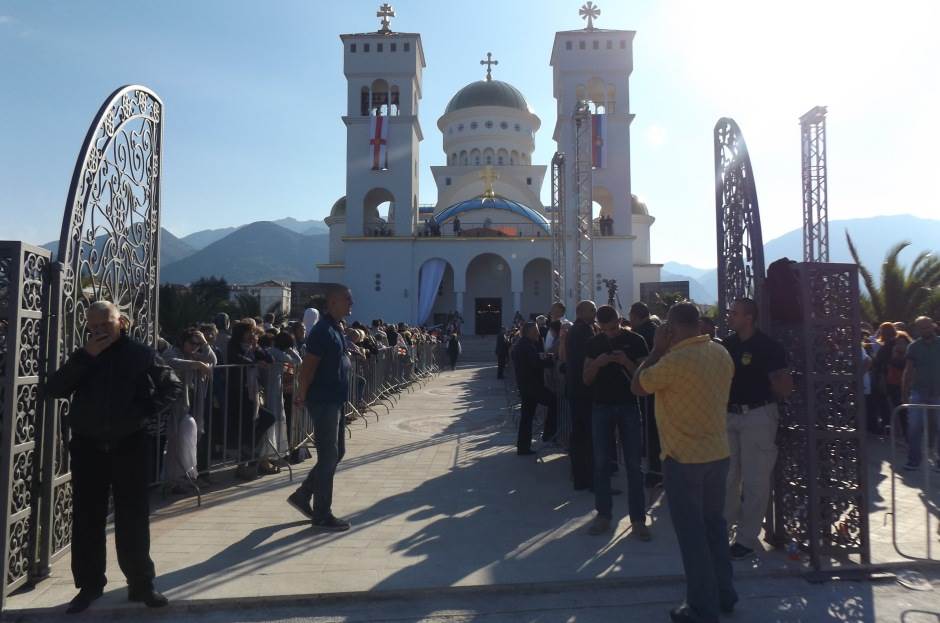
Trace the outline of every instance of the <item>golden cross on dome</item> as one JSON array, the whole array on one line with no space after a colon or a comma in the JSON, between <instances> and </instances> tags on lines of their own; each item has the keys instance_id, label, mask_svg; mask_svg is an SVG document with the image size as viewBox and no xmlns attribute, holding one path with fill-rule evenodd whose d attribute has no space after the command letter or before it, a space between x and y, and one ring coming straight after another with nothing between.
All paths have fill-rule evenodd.
<instances>
[{"instance_id":1,"label":"golden cross on dome","mask_svg":"<svg viewBox=\"0 0 940 623\"><path fill-rule=\"evenodd\" d=\"M594 30L593 20L598 18L602 12L591 0L588 0L585 5L583 5L579 11L581 18L587 20L586 30Z\"/></svg>"},{"instance_id":2,"label":"golden cross on dome","mask_svg":"<svg viewBox=\"0 0 940 623\"><path fill-rule=\"evenodd\" d=\"M381 24L382 28L378 32L387 34L392 32L390 28L390 18L396 16L394 8L386 2L380 6L379 10L376 14L376 16L381 18Z\"/></svg>"},{"instance_id":3,"label":"golden cross on dome","mask_svg":"<svg viewBox=\"0 0 940 623\"><path fill-rule=\"evenodd\" d=\"M491 81L492 79L491 75L492 65L498 65L498 60L492 60L492 54L489 52L487 52L486 59L479 61L481 65L487 65L486 76L486 81Z\"/></svg>"},{"instance_id":4,"label":"golden cross on dome","mask_svg":"<svg viewBox=\"0 0 940 623\"><path fill-rule=\"evenodd\" d=\"M482 196L485 198L494 198L496 195L493 188L493 182L499 179L499 175L494 171L492 165L486 165L483 171L480 175L480 179L484 182L485 186L484 191Z\"/></svg>"}]
</instances>

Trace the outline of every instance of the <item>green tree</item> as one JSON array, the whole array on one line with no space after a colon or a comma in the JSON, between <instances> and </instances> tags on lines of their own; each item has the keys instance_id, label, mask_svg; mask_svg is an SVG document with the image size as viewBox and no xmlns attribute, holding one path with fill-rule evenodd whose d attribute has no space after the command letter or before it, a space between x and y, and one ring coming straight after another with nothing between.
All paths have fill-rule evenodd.
<instances>
[{"instance_id":1,"label":"green tree","mask_svg":"<svg viewBox=\"0 0 940 623\"><path fill-rule=\"evenodd\" d=\"M688 302L685 296L678 292L655 292L656 301L651 308L651 312L663 319L665 319L669 309L677 303Z\"/></svg>"},{"instance_id":2,"label":"green tree","mask_svg":"<svg viewBox=\"0 0 940 623\"><path fill-rule=\"evenodd\" d=\"M204 304L211 309L216 309L229 298L229 286L224 278L218 278L214 276L200 278L191 284L190 289L200 302Z\"/></svg>"},{"instance_id":3,"label":"green tree","mask_svg":"<svg viewBox=\"0 0 940 623\"><path fill-rule=\"evenodd\" d=\"M885 255L879 283L868 268L861 264L857 250L847 230L846 237L851 255L858 267L867 292L860 297L862 315L865 320L874 324L886 321L902 321L909 322L919 315L928 313L930 307L940 310L940 258L926 251L920 253L906 271L898 258L900 253L912 243L908 241L902 241L892 246Z\"/></svg>"},{"instance_id":4,"label":"green tree","mask_svg":"<svg viewBox=\"0 0 940 623\"><path fill-rule=\"evenodd\" d=\"M261 316L260 300L256 297L248 294L240 294L233 300L229 300L224 302L219 310L227 313L234 321L249 317L253 318Z\"/></svg>"}]
</instances>

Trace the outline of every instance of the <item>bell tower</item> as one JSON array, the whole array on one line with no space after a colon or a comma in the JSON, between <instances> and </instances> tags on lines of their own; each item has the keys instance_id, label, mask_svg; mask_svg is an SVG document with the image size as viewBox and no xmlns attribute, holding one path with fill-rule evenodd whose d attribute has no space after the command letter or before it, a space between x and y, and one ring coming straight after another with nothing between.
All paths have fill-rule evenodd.
<instances>
[{"instance_id":1,"label":"bell tower","mask_svg":"<svg viewBox=\"0 0 940 623\"><path fill-rule=\"evenodd\" d=\"M418 105L421 98L422 70L426 66L420 35L415 33L401 33L391 30L391 18L395 16L394 8L386 3L379 8L380 28L374 32L340 35L344 50L344 73L348 84L347 110L342 119L347 129L346 198L346 237L373 235L378 230L393 236L412 236L417 222L419 144L423 137L418 119ZM379 214L379 205L389 205L387 214Z\"/></svg>"}]
</instances>

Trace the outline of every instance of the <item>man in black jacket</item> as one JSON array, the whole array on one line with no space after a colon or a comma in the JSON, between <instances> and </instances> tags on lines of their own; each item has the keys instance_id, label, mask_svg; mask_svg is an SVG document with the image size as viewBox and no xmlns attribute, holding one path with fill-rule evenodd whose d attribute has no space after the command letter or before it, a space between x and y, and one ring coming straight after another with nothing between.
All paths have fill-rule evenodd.
<instances>
[{"instance_id":1,"label":"man in black jacket","mask_svg":"<svg viewBox=\"0 0 940 623\"><path fill-rule=\"evenodd\" d=\"M181 394L183 384L152 349L127 337L127 324L111 302L99 301L90 306L87 313L88 336L84 347L75 351L66 363L48 379L45 390L50 397L72 398L68 417L71 433L70 449L73 492L73 537L71 557L73 578L79 592L67 609L68 614L82 612L101 595L106 582L106 526L109 492L113 494L116 545L119 565L128 580L128 600L145 603L149 607L164 607L168 600L154 589L155 569L149 554L149 444L145 427L149 421L171 405Z\"/></svg>"},{"instance_id":2,"label":"man in black jacket","mask_svg":"<svg viewBox=\"0 0 940 623\"><path fill-rule=\"evenodd\" d=\"M504 327L500 327L497 337L495 353L497 357L497 379L504 379L504 371L509 353L509 342L506 335L506 331Z\"/></svg>"},{"instance_id":3,"label":"man in black jacket","mask_svg":"<svg viewBox=\"0 0 940 623\"><path fill-rule=\"evenodd\" d=\"M521 400L521 410L517 443L517 454L521 456L534 454L531 448L532 425L537 404L544 404L549 410L548 420L553 421L556 416L555 411L557 406L553 396L544 386L544 370L552 365L552 358L542 351L539 330L535 322L527 322L524 327L522 336L512 349L512 358L516 375L516 380Z\"/></svg>"},{"instance_id":4,"label":"man in black jacket","mask_svg":"<svg viewBox=\"0 0 940 623\"><path fill-rule=\"evenodd\" d=\"M594 322L597 308L593 301L585 300L578 303L576 310L576 321L567 334L565 359L567 394L572 421L572 427L570 443L570 456L575 490L591 489L593 483L592 412L592 391L583 383L583 369L587 351L587 344L594 335Z\"/></svg>"}]
</instances>

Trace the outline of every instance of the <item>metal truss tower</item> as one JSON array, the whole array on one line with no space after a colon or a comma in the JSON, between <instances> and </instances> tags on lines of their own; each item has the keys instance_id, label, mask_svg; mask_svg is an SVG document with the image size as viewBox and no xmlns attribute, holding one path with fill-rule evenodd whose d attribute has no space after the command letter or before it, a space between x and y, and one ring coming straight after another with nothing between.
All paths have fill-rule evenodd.
<instances>
[{"instance_id":1,"label":"metal truss tower","mask_svg":"<svg viewBox=\"0 0 940 623\"><path fill-rule=\"evenodd\" d=\"M829 262L828 206L827 205L828 193L826 167L826 131L825 118L827 110L825 106L817 106L800 117L802 152L803 239L803 262Z\"/></svg>"},{"instance_id":2,"label":"metal truss tower","mask_svg":"<svg viewBox=\"0 0 940 623\"><path fill-rule=\"evenodd\" d=\"M576 225L575 264L576 280L576 300L593 300L595 287L594 282L593 208L593 176L592 151L593 145L591 111L585 102L580 102L574 114L575 130L575 158L574 175L576 206L575 221Z\"/></svg>"},{"instance_id":3,"label":"metal truss tower","mask_svg":"<svg viewBox=\"0 0 940 623\"><path fill-rule=\"evenodd\" d=\"M567 240L565 223L566 219L565 203L565 180L566 170L564 153L556 152L551 161L551 216L550 220L552 240L552 292L553 302L565 300L567 277L566 240Z\"/></svg>"}]
</instances>

